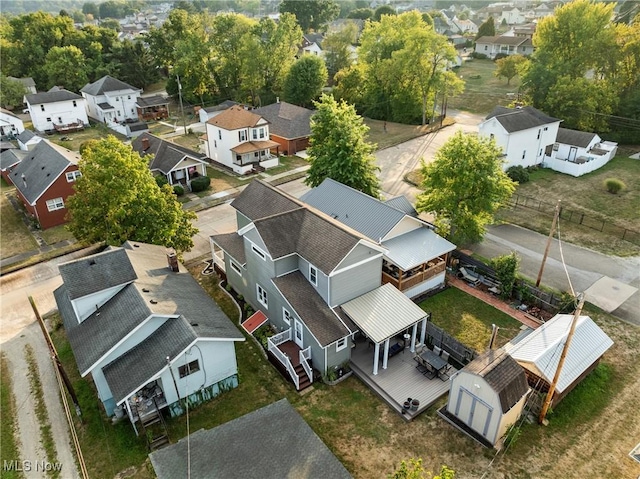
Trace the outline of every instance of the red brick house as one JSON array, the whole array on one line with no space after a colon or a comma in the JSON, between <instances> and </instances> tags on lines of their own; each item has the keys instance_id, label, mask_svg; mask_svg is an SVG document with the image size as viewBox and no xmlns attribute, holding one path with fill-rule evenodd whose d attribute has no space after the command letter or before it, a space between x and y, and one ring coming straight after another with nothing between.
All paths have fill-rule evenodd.
<instances>
[{"instance_id":1,"label":"red brick house","mask_svg":"<svg viewBox=\"0 0 640 479\"><path fill-rule=\"evenodd\" d=\"M293 155L307 148L309 143L309 138L311 134L310 123L311 116L316 112L296 105L278 101L279 102L252 110L252 112L261 116L270 123L270 139L280 144L279 151L287 155Z\"/></svg>"},{"instance_id":2,"label":"red brick house","mask_svg":"<svg viewBox=\"0 0 640 479\"><path fill-rule=\"evenodd\" d=\"M78 168L79 154L45 140L38 143L19 163L12 168L9 179L16 187L18 197L23 203L28 212L39 222L41 228L45 229L65 223L65 216L67 212L65 203L68 196L74 194L73 186L75 181L81 174Z\"/></svg>"}]
</instances>

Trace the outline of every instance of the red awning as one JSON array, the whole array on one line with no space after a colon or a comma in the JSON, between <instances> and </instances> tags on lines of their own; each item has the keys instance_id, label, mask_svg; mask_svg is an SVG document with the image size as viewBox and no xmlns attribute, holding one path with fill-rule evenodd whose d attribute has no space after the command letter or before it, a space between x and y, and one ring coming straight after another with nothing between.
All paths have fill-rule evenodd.
<instances>
[{"instance_id":1,"label":"red awning","mask_svg":"<svg viewBox=\"0 0 640 479\"><path fill-rule=\"evenodd\" d=\"M260 310L256 312L240 325L250 334L251 334L268 320L267 316Z\"/></svg>"}]
</instances>

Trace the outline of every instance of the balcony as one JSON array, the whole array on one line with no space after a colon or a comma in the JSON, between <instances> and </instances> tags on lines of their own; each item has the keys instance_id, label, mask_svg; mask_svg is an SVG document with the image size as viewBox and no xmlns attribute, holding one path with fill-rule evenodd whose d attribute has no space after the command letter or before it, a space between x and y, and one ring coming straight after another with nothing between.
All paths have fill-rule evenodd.
<instances>
[{"instance_id":1,"label":"balcony","mask_svg":"<svg viewBox=\"0 0 640 479\"><path fill-rule=\"evenodd\" d=\"M445 256L436 258L426 263L424 263L407 271L404 271L392 264L387 262L383 262L382 280L382 284L390 283L396 287L399 291L405 291L438 275L444 272L446 267L446 254Z\"/></svg>"}]
</instances>

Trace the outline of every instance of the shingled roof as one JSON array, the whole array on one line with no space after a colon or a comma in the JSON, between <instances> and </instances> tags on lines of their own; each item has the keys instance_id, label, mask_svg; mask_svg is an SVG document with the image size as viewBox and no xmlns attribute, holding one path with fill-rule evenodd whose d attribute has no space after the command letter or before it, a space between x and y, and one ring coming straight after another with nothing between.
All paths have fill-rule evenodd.
<instances>
[{"instance_id":1,"label":"shingled roof","mask_svg":"<svg viewBox=\"0 0 640 479\"><path fill-rule=\"evenodd\" d=\"M54 103L57 102L75 100L85 100L82 96L64 89L53 90L53 89L47 92L26 95L26 100L29 105Z\"/></svg>"},{"instance_id":2,"label":"shingled roof","mask_svg":"<svg viewBox=\"0 0 640 479\"><path fill-rule=\"evenodd\" d=\"M563 128L559 128L558 131L556 141L558 143L586 148L587 148L596 136L596 134L589 132L585 132Z\"/></svg>"},{"instance_id":3,"label":"shingled roof","mask_svg":"<svg viewBox=\"0 0 640 479\"><path fill-rule=\"evenodd\" d=\"M554 118L547 115L531 106L527 106L519 109L514 109L498 106L486 117L486 121L494 117L502 125L507 132L511 133L562 121L560 119Z\"/></svg>"},{"instance_id":4,"label":"shingled roof","mask_svg":"<svg viewBox=\"0 0 640 479\"><path fill-rule=\"evenodd\" d=\"M299 208L304 204L301 202L283 193L267 183L260 181L253 181L246 187L238 197L233 200L231 206L252 221Z\"/></svg>"},{"instance_id":5,"label":"shingled roof","mask_svg":"<svg viewBox=\"0 0 640 479\"><path fill-rule=\"evenodd\" d=\"M132 146L133 150L139 153L142 158L148 155L154 155L149 167L152 171L156 170L160 171L164 174L168 174L176 165L186 157L196 160L204 162L204 155L174 143L169 142L147 132L145 132L135 138L132 142ZM149 147L145 149L145 141L148 142Z\"/></svg>"},{"instance_id":6,"label":"shingled roof","mask_svg":"<svg viewBox=\"0 0 640 479\"><path fill-rule=\"evenodd\" d=\"M270 133L286 139L292 139L305 138L311 135L310 121L314 111L299 106L284 102L279 102L256 109L252 111L261 116L270 122Z\"/></svg>"},{"instance_id":7,"label":"shingled roof","mask_svg":"<svg viewBox=\"0 0 640 479\"><path fill-rule=\"evenodd\" d=\"M226 130L235 130L243 128L255 127L263 119L261 116L246 110L240 106L232 106L216 116L208 120L208 123Z\"/></svg>"},{"instance_id":8,"label":"shingled roof","mask_svg":"<svg viewBox=\"0 0 640 479\"><path fill-rule=\"evenodd\" d=\"M126 90L141 92L142 90L110 76L106 75L95 82L85 85L80 91L89 95L96 96L103 95L109 92L122 91L128 91Z\"/></svg>"}]
</instances>

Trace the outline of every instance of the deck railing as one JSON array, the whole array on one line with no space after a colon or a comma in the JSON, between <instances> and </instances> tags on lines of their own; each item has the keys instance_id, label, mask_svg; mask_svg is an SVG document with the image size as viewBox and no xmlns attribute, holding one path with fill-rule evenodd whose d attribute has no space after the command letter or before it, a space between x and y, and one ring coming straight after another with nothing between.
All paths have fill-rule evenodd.
<instances>
[{"instance_id":1,"label":"deck railing","mask_svg":"<svg viewBox=\"0 0 640 479\"><path fill-rule=\"evenodd\" d=\"M313 382L313 376L312 372L311 367L308 361L311 359L311 351L310 346L305 349L299 351L299 358L302 365L306 373L309 378L310 382Z\"/></svg>"},{"instance_id":2,"label":"deck railing","mask_svg":"<svg viewBox=\"0 0 640 479\"><path fill-rule=\"evenodd\" d=\"M283 335L286 331L273 336L267 339L268 343L268 349L286 368L290 375L293 380L297 390L299 387L299 378L288 356L281 351L273 341L273 338ZM285 342L286 341L280 341L278 344ZM290 328L288 331L290 336Z\"/></svg>"},{"instance_id":3,"label":"deck railing","mask_svg":"<svg viewBox=\"0 0 640 479\"><path fill-rule=\"evenodd\" d=\"M274 335L268 338L269 339L269 343L276 347L283 343L292 339L291 334L291 328L288 329L280 333Z\"/></svg>"},{"instance_id":4,"label":"deck railing","mask_svg":"<svg viewBox=\"0 0 640 479\"><path fill-rule=\"evenodd\" d=\"M393 276L386 272L382 271L382 284L391 283L398 289L402 291L406 290L423 282L434 277L439 274L444 272L446 267L446 263L442 261L432 266L428 267L422 271L407 277L403 276L401 280Z\"/></svg>"}]
</instances>

